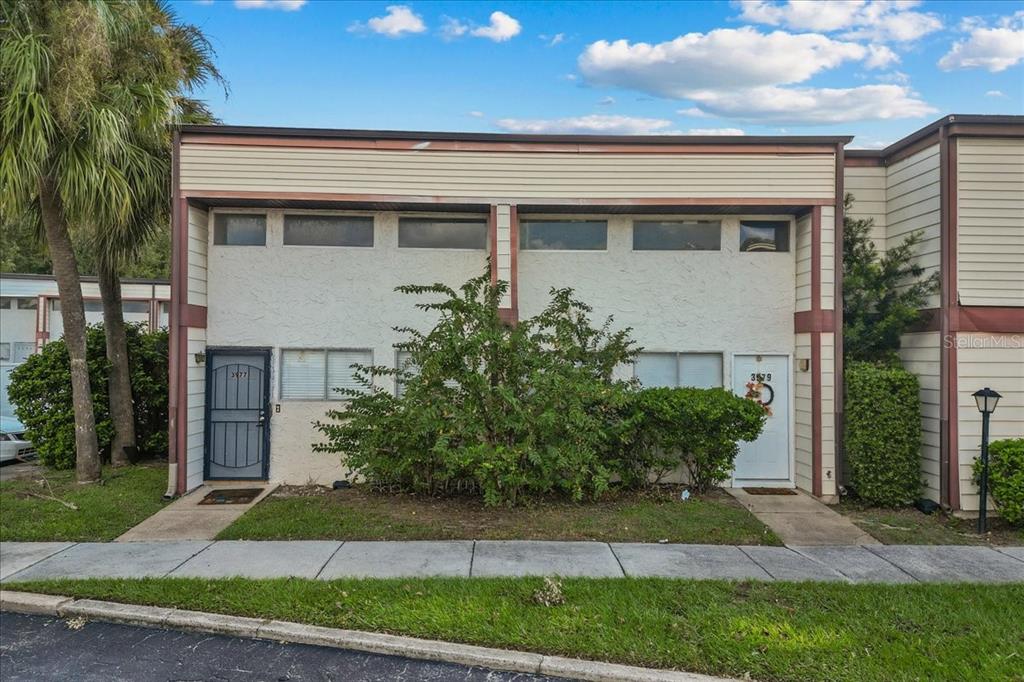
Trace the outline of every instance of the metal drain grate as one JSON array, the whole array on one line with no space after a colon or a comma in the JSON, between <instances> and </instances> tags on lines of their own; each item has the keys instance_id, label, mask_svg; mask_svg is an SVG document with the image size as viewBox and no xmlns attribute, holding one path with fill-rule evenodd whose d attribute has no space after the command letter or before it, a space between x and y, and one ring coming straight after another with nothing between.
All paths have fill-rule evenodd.
<instances>
[{"instance_id":1,"label":"metal drain grate","mask_svg":"<svg viewBox=\"0 0 1024 682\"><path fill-rule=\"evenodd\" d=\"M260 488L232 488L230 489L220 489L214 490L207 494L198 504L202 505L243 504L247 504L253 501L263 490Z\"/></svg>"}]
</instances>

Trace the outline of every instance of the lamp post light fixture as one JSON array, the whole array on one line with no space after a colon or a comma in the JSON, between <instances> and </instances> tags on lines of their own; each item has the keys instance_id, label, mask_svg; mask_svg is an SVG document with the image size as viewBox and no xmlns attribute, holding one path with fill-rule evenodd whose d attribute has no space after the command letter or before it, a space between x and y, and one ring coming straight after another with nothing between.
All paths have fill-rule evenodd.
<instances>
[{"instance_id":1,"label":"lamp post light fixture","mask_svg":"<svg viewBox=\"0 0 1024 682\"><path fill-rule=\"evenodd\" d=\"M988 452L989 428L989 417L995 410L1001 395L992 389L986 387L973 394L978 408L982 415L982 435L981 452L982 470L980 490L980 502L978 524L978 532L984 534L987 530L987 496L989 465Z\"/></svg>"}]
</instances>

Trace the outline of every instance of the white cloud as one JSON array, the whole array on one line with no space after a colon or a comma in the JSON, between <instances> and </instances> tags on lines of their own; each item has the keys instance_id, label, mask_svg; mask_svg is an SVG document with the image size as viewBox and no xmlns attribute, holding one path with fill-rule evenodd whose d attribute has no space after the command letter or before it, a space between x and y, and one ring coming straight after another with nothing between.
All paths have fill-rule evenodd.
<instances>
[{"instance_id":1,"label":"white cloud","mask_svg":"<svg viewBox=\"0 0 1024 682\"><path fill-rule=\"evenodd\" d=\"M694 106L678 111L684 116L716 116L740 121L807 124L843 122L859 120L920 117L935 112L903 82L847 88L795 87L816 75L849 62L859 62L868 68L883 68L899 60L894 52L885 46L840 41L815 33L793 34L781 31L764 34L751 27L736 29L717 29L706 34L691 33L660 44L597 41L588 46L578 60L580 71L591 85L628 88L662 97L689 100ZM885 78L895 80L900 77L889 74Z\"/></svg>"},{"instance_id":2,"label":"white cloud","mask_svg":"<svg viewBox=\"0 0 1024 682\"><path fill-rule=\"evenodd\" d=\"M517 35L521 32L521 26L519 21L504 12L496 11L490 15L490 25L479 27L474 29L470 32L473 36L486 38L496 42L503 42L509 40Z\"/></svg>"},{"instance_id":3,"label":"white cloud","mask_svg":"<svg viewBox=\"0 0 1024 682\"><path fill-rule=\"evenodd\" d=\"M468 32L469 27L458 19L445 16L441 30L442 38L446 40L453 40L462 36Z\"/></svg>"},{"instance_id":4,"label":"white cloud","mask_svg":"<svg viewBox=\"0 0 1024 682\"><path fill-rule=\"evenodd\" d=\"M877 81L885 83L892 83L904 85L909 83L910 79L909 75L904 72L898 71L893 71L893 72L877 75Z\"/></svg>"},{"instance_id":5,"label":"white cloud","mask_svg":"<svg viewBox=\"0 0 1024 682\"><path fill-rule=\"evenodd\" d=\"M713 136L740 136L745 135L745 131L738 128L693 128L688 130L686 134L690 135Z\"/></svg>"},{"instance_id":6,"label":"white cloud","mask_svg":"<svg viewBox=\"0 0 1024 682\"><path fill-rule=\"evenodd\" d=\"M885 68L893 64L899 63L900 59L898 55L889 48L883 45L872 44L867 47L868 51L868 55L864 62L866 67L870 69Z\"/></svg>"},{"instance_id":7,"label":"white cloud","mask_svg":"<svg viewBox=\"0 0 1024 682\"><path fill-rule=\"evenodd\" d=\"M684 116L696 118L707 118L711 116L709 114L696 107L690 107L683 109L677 110L677 114Z\"/></svg>"},{"instance_id":8,"label":"white cloud","mask_svg":"<svg viewBox=\"0 0 1024 682\"><path fill-rule=\"evenodd\" d=\"M523 119L509 118L501 119L496 122L497 126L503 130L511 132L530 133L587 133L610 134L662 134L671 132L672 121L663 119L643 118L613 115L587 115L587 116L552 119Z\"/></svg>"},{"instance_id":9,"label":"white cloud","mask_svg":"<svg viewBox=\"0 0 1024 682\"><path fill-rule=\"evenodd\" d=\"M749 22L786 27L791 29L827 32L844 31L843 36L847 38L871 40L881 42L910 42L942 28L942 20L936 14L911 11L921 3L914 0L818 0L813 2L805 0L793 0L783 3L772 0L741 0L737 3L741 10L740 18Z\"/></svg>"},{"instance_id":10,"label":"white cloud","mask_svg":"<svg viewBox=\"0 0 1024 682\"><path fill-rule=\"evenodd\" d=\"M962 28L969 33L966 39L955 41L949 52L938 61L939 68L947 71L955 69L983 68L993 73L1003 71L1024 60L1024 10L1002 18L994 26L989 26L978 18L969 18L964 20Z\"/></svg>"},{"instance_id":11,"label":"white cloud","mask_svg":"<svg viewBox=\"0 0 1024 682\"><path fill-rule=\"evenodd\" d=\"M426 26L421 17L413 12L408 5L391 5L386 7L387 12L384 16L371 18L366 23L356 22L351 25L348 30L352 32L366 31L367 30L390 37L400 37L406 34L422 33L426 31Z\"/></svg>"},{"instance_id":12,"label":"white cloud","mask_svg":"<svg viewBox=\"0 0 1024 682\"><path fill-rule=\"evenodd\" d=\"M607 106L614 105L616 102L615 98L610 96L606 96L598 101L598 105Z\"/></svg>"},{"instance_id":13,"label":"white cloud","mask_svg":"<svg viewBox=\"0 0 1024 682\"><path fill-rule=\"evenodd\" d=\"M762 86L803 82L818 73L851 61L870 61L874 64L887 61L860 44L833 40L820 34L791 34L780 30L765 35L750 26L737 29L717 29L706 33L690 33L666 42L655 44L600 40L588 46L578 60L580 70L591 84L629 88L664 97L684 98L699 90Z\"/></svg>"},{"instance_id":14,"label":"white cloud","mask_svg":"<svg viewBox=\"0 0 1024 682\"><path fill-rule=\"evenodd\" d=\"M234 0L235 7L239 9L277 9L287 11L294 11L299 9L307 3L307 0Z\"/></svg>"},{"instance_id":15,"label":"white cloud","mask_svg":"<svg viewBox=\"0 0 1024 682\"><path fill-rule=\"evenodd\" d=\"M1008 97L1007 95L1001 91L997 90L990 90L985 93L985 97L1002 98Z\"/></svg>"},{"instance_id":16,"label":"white cloud","mask_svg":"<svg viewBox=\"0 0 1024 682\"><path fill-rule=\"evenodd\" d=\"M726 91L707 90L693 93L689 96L705 113L739 121L785 124L825 124L878 119L917 118L936 113L936 109L920 99L906 86L890 84L877 84L848 88L784 88L773 86L764 86Z\"/></svg>"},{"instance_id":17,"label":"white cloud","mask_svg":"<svg viewBox=\"0 0 1024 682\"><path fill-rule=\"evenodd\" d=\"M468 112L468 115L475 118L482 118L486 115L482 112L477 110L473 110Z\"/></svg>"},{"instance_id":18,"label":"white cloud","mask_svg":"<svg viewBox=\"0 0 1024 682\"><path fill-rule=\"evenodd\" d=\"M547 42L549 47L552 47L564 42L565 37L565 33L558 33L553 36Z\"/></svg>"}]
</instances>

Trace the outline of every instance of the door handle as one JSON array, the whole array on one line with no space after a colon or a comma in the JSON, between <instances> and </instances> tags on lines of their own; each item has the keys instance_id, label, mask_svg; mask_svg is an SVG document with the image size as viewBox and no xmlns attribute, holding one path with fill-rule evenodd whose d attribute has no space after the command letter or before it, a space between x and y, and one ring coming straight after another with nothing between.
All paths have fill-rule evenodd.
<instances>
[{"instance_id":1,"label":"door handle","mask_svg":"<svg viewBox=\"0 0 1024 682\"><path fill-rule=\"evenodd\" d=\"M256 423L261 424L261 425L265 423L266 419L265 411L263 410L259 410L258 422Z\"/></svg>"}]
</instances>

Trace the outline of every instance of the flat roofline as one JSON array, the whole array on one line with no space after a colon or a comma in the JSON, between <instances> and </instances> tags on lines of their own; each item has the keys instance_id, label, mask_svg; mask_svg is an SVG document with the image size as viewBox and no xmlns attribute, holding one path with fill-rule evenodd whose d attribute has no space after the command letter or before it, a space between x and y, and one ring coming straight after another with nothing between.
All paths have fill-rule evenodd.
<instances>
[{"instance_id":1,"label":"flat roofline","mask_svg":"<svg viewBox=\"0 0 1024 682\"><path fill-rule=\"evenodd\" d=\"M41 281L56 281L55 277L49 274L31 273L12 273L6 272L0 274L0 279L21 279ZM169 285L171 281L163 279L131 278L120 278L121 284ZM81 282L98 283L98 277L91 275L80 275Z\"/></svg>"},{"instance_id":2,"label":"flat roofline","mask_svg":"<svg viewBox=\"0 0 1024 682\"><path fill-rule=\"evenodd\" d=\"M852 140L853 136L742 136L650 135L531 134L377 130L306 128L218 125L183 125L178 128L182 133L193 135L225 135L294 138L471 142L516 143L618 144L629 145L707 145L711 144L734 145L767 145L776 144L799 145L845 145Z\"/></svg>"},{"instance_id":3,"label":"flat roofline","mask_svg":"<svg viewBox=\"0 0 1024 682\"><path fill-rule=\"evenodd\" d=\"M927 125L882 149L847 149L844 154L848 158L864 158L885 159L936 133L943 127L956 124L970 125L1019 126L1021 130L1016 134L1024 137L1024 116L1017 115L949 114Z\"/></svg>"}]
</instances>

